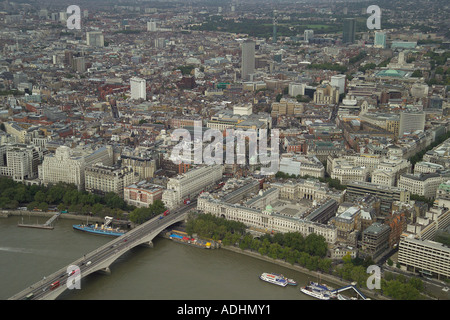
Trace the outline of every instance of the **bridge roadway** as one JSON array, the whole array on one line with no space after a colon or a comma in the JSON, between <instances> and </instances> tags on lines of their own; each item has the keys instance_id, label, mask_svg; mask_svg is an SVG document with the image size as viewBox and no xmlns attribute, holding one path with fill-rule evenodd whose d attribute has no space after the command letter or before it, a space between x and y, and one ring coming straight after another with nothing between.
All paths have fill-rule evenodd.
<instances>
[{"instance_id":1,"label":"bridge roadway","mask_svg":"<svg viewBox=\"0 0 450 320\"><path fill-rule=\"evenodd\" d=\"M70 287L76 290L77 285L81 283L81 278L85 277L94 272L101 271L108 273L110 272L109 267L115 260L127 251L134 247L144 244L152 246L152 240L161 232L172 224L183 221L190 210L196 207L197 201L193 200L190 204L177 209L161 219L162 214L134 228L123 235L118 237L99 248L85 255L81 258L41 280L8 299L11 300L53 300ZM80 271L72 275L69 274L74 268L68 268L71 266L77 266ZM61 284L52 290L50 286L57 281ZM69 281L76 281L69 284Z\"/></svg>"}]
</instances>

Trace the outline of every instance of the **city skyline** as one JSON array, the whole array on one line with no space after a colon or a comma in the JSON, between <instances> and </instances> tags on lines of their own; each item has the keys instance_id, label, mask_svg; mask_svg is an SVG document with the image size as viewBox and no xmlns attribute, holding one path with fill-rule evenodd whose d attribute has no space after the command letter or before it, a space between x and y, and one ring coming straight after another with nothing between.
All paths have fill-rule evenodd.
<instances>
[{"instance_id":1,"label":"city skyline","mask_svg":"<svg viewBox=\"0 0 450 320\"><path fill-rule=\"evenodd\" d=\"M0 2L0 205L4 222L21 215L48 217L45 224L20 224L30 228L52 229L59 227L57 218L71 215L80 221L70 231L127 236L128 245L117 240L90 253L92 265L77 265L83 274L109 270L110 263L134 246L151 245L155 236L202 249L226 249L273 260L278 267L283 261L311 276L320 271L330 282L337 281L339 288L314 296L309 281L296 288L298 296L322 299L346 299L345 285L355 289L353 298L397 300L448 299L449 264L450 226L450 31L447 18L450 8L443 0L430 1L426 5L416 0L380 1L375 5L366 1L163 1L129 1L86 1L75 3L50 1ZM14 297L36 299L58 297L64 288L48 279L40 292L27 288ZM261 271L257 283L294 286L295 280ZM439 260L425 261L426 257L437 252ZM99 225L84 225L91 218Z\"/></svg>"}]
</instances>

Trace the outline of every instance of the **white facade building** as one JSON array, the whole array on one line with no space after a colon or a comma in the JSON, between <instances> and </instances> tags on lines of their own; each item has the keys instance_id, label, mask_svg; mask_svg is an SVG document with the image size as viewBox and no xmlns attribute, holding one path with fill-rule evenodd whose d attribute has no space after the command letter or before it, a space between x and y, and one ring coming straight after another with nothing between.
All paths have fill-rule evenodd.
<instances>
[{"instance_id":1,"label":"white facade building","mask_svg":"<svg viewBox=\"0 0 450 320\"><path fill-rule=\"evenodd\" d=\"M318 160L316 156L290 156L285 156L281 157L280 166L279 171L292 175L309 176L319 178L319 177L324 178L325 174L325 169L322 163Z\"/></svg>"},{"instance_id":2,"label":"white facade building","mask_svg":"<svg viewBox=\"0 0 450 320\"><path fill-rule=\"evenodd\" d=\"M55 150L55 155L46 155L41 166L41 171L42 175L41 178L44 185L48 185L50 183L55 184L59 182L63 182L76 185L79 190L84 190L84 181L85 159L82 157L73 157L70 147L62 146Z\"/></svg>"},{"instance_id":3,"label":"white facade building","mask_svg":"<svg viewBox=\"0 0 450 320\"><path fill-rule=\"evenodd\" d=\"M419 130L420 131L424 131L425 125L425 113L423 112L416 113L410 112L401 112L400 114L399 133L399 137L401 137L405 134L410 133L412 133Z\"/></svg>"},{"instance_id":4,"label":"white facade building","mask_svg":"<svg viewBox=\"0 0 450 320\"><path fill-rule=\"evenodd\" d=\"M146 80L141 78L135 77L134 77L130 79L130 81L131 99L136 100L137 100L141 99L146 100Z\"/></svg>"},{"instance_id":5,"label":"white facade building","mask_svg":"<svg viewBox=\"0 0 450 320\"><path fill-rule=\"evenodd\" d=\"M339 94L341 94L345 92L346 84L346 75L342 74L337 75L331 76L331 80L330 82L331 86L336 87L339 89Z\"/></svg>"},{"instance_id":6,"label":"white facade building","mask_svg":"<svg viewBox=\"0 0 450 320\"><path fill-rule=\"evenodd\" d=\"M295 217L285 216L272 211L271 206L267 206L265 210L257 209L236 204L231 204L214 198L208 193L203 193L198 198L197 209L205 213L209 213L215 216L222 217L228 220L239 221L250 227L256 228L261 230L285 233L292 232L299 232L305 237L313 233L323 236L329 244L335 244L337 237L337 230L334 226L317 223Z\"/></svg>"},{"instance_id":7,"label":"white facade building","mask_svg":"<svg viewBox=\"0 0 450 320\"><path fill-rule=\"evenodd\" d=\"M100 31L92 31L86 33L86 42L88 46L91 46L104 47L104 36L102 32Z\"/></svg>"},{"instance_id":8,"label":"white facade building","mask_svg":"<svg viewBox=\"0 0 450 320\"><path fill-rule=\"evenodd\" d=\"M79 146L72 149L66 146L61 146L56 149L54 156L53 154L45 155L39 170L40 175L39 177L44 185L48 185L50 183L55 184L59 182L72 183L76 185L79 190L84 190L85 184L85 168L98 163L108 166L112 166L113 162L113 151L111 146L104 146L94 150L88 146Z\"/></svg>"},{"instance_id":9,"label":"white facade building","mask_svg":"<svg viewBox=\"0 0 450 320\"><path fill-rule=\"evenodd\" d=\"M224 167L220 164L208 165L192 169L185 173L174 178L170 178L167 184L167 188L163 193L162 200L169 209L175 208L181 204L185 199L198 194L203 191L213 186L222 179Z\"/></svg>"},{"instance_id":10,"label":"white facade building","mask_svg":"<svg viewBox=\"0 0 450 320\"><path fill-rule=\"evenodd\" d=\"M133 170L128 167L113 167L97 164L85 168L85 187L86 191L97 194L105 194L110 192L114 192L122 198L124 194L124 186L127 186L133 183L135 179Z\"/></svg>"},{"instance_id":11,"label":"white facade building","mask_svg":"<svg viewBox=\"0 0 450 320\"><path fill-rule=\"evenodd\" d=\"M302 97L305 93L306 84L302 83L289 83L288 93L290 97L295 97L299 95L302 95Z\"/></svg>"},{"instance_id":12,"label":"white facade building","mask_svg":"<svg viewBox=\"0 0 450 320\"><path fill-rule=\"evenodd\" d=\"M444 182L444 178L440 174L434 173L430 173L426 174L405 174L401 175L398 183L398 187L408 190L412 194L428 197L426 198L433 198L436 196L436 192L440 184Z\"/></svg>"}]
</instances>

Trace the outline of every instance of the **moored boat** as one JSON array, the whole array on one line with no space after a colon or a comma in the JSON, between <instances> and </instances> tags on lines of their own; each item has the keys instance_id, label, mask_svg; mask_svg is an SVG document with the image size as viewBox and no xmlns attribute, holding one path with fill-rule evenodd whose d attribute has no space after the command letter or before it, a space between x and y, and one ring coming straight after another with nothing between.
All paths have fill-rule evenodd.
<instances>
[{"instance_id":1,"label":"moored boat","mask_svg":"<svg viewBox=\"0 0 450 320\"><path fill-rule=\"evenodd\" d=\"M260 275L260 279L267 282L278 285L284 287L288 285L288 283L287 279L280 275L272 273L264 273Z\"/></svg>"},{"instance_id":2,"label":"moored boat","mask_svg":"<svg viewBox=\"0 0 450 320\"><path fill-rule=\"evenodd\" d=\"M329 300L336 299L336 295L332 293L329 287L323 284L319 284L311 281L308 285L300 288L300 291L305 294L321 300Z\"/></svg>"},{"instance_id":3,"label":"moored boat","mask_svg":"<svg viewBox=\"0 0 450 320\"><path fill-rule=\"evenodd\" d=\"M102 235L117 236L115 237L121 236L127 232L118 228L113 228L109 226L113 219L113 218L109 217L105 217L105 222L104 224L100 226L96 224L95 225L91 224L85 224L73 225L73 228L76 230L87 232L95 234Z\"/></svg>"},{"instance_id":4,"label":"moored boat","mask_svg":"<svg viewBox=\"0 0 450 320\"><path fill-rule=\"evenodd\" d=\"M295 280L288 278L287 277L287 281L289 285L296 286L298 284Z\"/></svg>"}]
</instances>

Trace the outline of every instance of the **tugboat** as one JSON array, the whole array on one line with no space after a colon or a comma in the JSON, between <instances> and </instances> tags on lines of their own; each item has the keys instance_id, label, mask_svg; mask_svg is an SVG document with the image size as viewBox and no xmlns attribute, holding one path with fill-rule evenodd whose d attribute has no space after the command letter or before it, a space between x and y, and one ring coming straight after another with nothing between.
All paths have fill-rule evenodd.
<instances>
[{"instance_id":1,"label":"tugboat","mask_svg":"<svg viewBox=\"0 0 450 320\"><path fill-rule=\"evenodd\" d=\"M73 228L77 230L96 234L102 235L117 236L115 237L121 236L127 232L118 228L114 228L110 227L110 225L113 219L112 217L107 216L106 215L104 224L100 226L91 224L85 224L73 225Z\"/></svg>"},{"instance_id":2,"label":"tugboat","mask_svg":"<svg viewBox=\"0 0 450 320\"><path fill-rule=\"evenodd\" d=\"M278 285L284 287L285 287L289 284L288 283L287 279L280 275L272 273L264 273L260 275L260 279L267 282Z\"/></svg>"}]
</instances>

